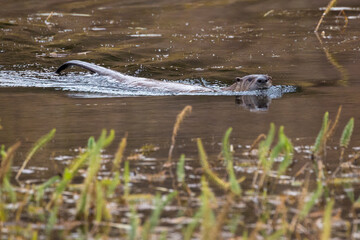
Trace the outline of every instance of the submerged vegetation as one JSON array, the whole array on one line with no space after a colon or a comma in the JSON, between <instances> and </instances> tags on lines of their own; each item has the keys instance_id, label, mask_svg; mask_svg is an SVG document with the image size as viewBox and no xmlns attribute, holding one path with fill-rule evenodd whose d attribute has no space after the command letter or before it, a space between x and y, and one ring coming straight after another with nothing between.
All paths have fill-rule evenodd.
<instances>
[{"instance_id":1,"label":"submerged vegetation","mask_svg":"<svg viewBox=\"0 0 360 240\"><path fill-rule=\"evenodd\" d=\"M110 176L100 177L103 161L102 152L114 141L115 132L103 130L98 139L90 136L86 148L64 170L61 175L57 175L38 185L25 184L19 180L20 174L37 150L54 137L55 129L38 140L27 156L16 177L17 183L11 176L11 164L20 142L9 147L1 146L0 191L0 217L1 239L36 239L40 238L77 239L98 238L155 239L218 239L225 238L254 239L304 239L329 239L333 236L340 238L356 238L358 234L357 210L360 205L360 197L355 189L359 181L354 163L359 156L357 153L348 159L345 153L349 145L354 126L354 118L350 119L342 132L338 147L339 165L335 171L331 172L326 169L328 141L333 135L340 118L341 107L333 123L329 119L329 114L325 113L320 131L311 150L310 162L305 159L300 170L294 173L291 169L296 155L291 141L285 134L283 125L278 128L277 135L275 124L271 124L267 135L261 134L246 154L256 162L251 166L256 170L247 175L238 169L244 168L235 156L230 140L232 129L228 129L223 138L219 160L209 160L201 139L197 139L201 177L197 178L197 188L191 185L185 156L181 155L180 160L175 164L170 151L164 170L159 174L168 179L173 185L166 188L159 186L156 193L138 193L134 188L134 178L129 160L125 158L124 153L127 143L127 136L123 137L114 156ZM178 115L170 146L174 149L176 136L185 115L190 113L192 107L188 106ZM345 209L344 201L349 203Z\"/></svg>"}]
</instances>

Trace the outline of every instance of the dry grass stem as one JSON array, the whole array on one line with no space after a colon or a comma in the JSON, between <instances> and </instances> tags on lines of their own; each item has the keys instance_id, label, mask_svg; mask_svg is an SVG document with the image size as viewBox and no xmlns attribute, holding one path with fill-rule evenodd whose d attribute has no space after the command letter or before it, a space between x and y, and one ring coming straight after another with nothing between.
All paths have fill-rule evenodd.
<instances>
[{"instance_id":1,"label":"dry grass stem","mask_svg":"<svg viewBox=\"0 0 360 240\"><path fill-rule=\"evenodd\" d=\"M335 4L336 4L337 0L331 0L328 5L324 12L323 13L314 31L314 32L318 32L318 30L320 26L323 21L324 18Z\"/></svg>"},{"instance_id":2,"label":"dry grass stem","mask_svg":"<svg viewBox=\"0 0 360 240\"><path fill-rule=\"evenodd\" d=\"M334 122L331 126L327 133L327 138L330 138L333 134L338 124L342 109L342 108L341 104L338 109L336 117Z\"/></svg>"},{"instance_id":3,"label":"dry grass stem","mask_svg":"<svg viewBox=\"0 0 360 240\"><path fill-rule=\"evenodd\" d=\"M11 166L11 163L14 156L15 152L21 144L22 143L18 142L16 143L10 147L6 153L6 154L5 158L2 159L0 167L0 184L2 184L5 177Z\"/></svg>"},{"instance_id":4,"label":"dry grass stem","mask_svg":"<svg viewBox=\"0 0 360 240\"><path fill-rule=\"evenodd\" d=\"M309 162L308 162L303 165L305 166L302 166L300 170L299 170L295 173L294 177L298 177L300 175L304 173L309 164Z\"/></svg>"},{"instance_id":5,"label":"dry grass stem","mask_svg":"<svg viewBox=\"0 0 360 240\"><path fill-rule=\"evenodd\" d=\"M47 23L53 15L54 13L55 12L51 12L47 18L46 17L45 23Z\"/></svg>"},{"instance_id":6,"label":"dry grass stem","mask_svg":"<svg viewBox=\"0 0 360 240\"><path fill-rule=\"evenodd\" d=\"M22 172L28 163L35 153L49 141L54 137L56 130L57 129L52 129L49 133L41 137L34 145L32 149L31 149L23 163L16 176L15 179L18 180Z\"/></svg>"},{"instance_id":7,"label":"dry grass stem","mask_svg":"<svg viewBox=\"0 0 360 240\"><path fill-rule=\"evenodd\" d=\"M259 135L253 142L251 146L248 151L248 153L252 153L251 152L260 141L266 138L266 135L262 133L262 134Z\"/></svg>"},{"instance_id":8,"label":"dry grass stem","mask_svg":"<svg viewBox=\"0 0 360 240\"><path fill-rule=\"evenodd\" d=\"M342 32L344 32L348 24L348 18L344 10L341 10L340 15L341 13L344 17L345 21Z\"/></svg>"},{"instance_id":9,"label":"dry grass stem","mask_svg":"<svg viewBox=\"0 0 360 240\"><path fill-rule=\"evenodd\" d=\"M114 172L116 170L119 171L120 165L122 161L124 152L127 144L127 138L128 134L126 133L119 144L118 150L117 151L115 155L113 169Z\"/></svg>"},{"instance_id":10,"label":"dry grass stem","mask_svg":"<svg viewBox=\"0 0 360 240\"><path fill-rule=\"evenodd\" d=\"M190 114L192 110L192 106L188 105L177 115L176 121L174 126L172 135L171 140L171 145L169 151L168 157L168 161L171 162L172 154L175 144L177 134L180 127L181 122L183 121L186 116Z\"/></svg>"}]
</instances>

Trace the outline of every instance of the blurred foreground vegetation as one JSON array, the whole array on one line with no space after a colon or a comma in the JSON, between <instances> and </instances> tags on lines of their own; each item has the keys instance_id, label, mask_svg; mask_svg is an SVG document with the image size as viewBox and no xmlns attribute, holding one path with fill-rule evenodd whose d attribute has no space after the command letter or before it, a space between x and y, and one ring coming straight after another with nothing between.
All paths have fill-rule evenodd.
<instances>
[{"instance_id":1,"label":"blurred foreground vegetation","mask_svg":"<svg viewBox=\"0 0 360 240\"><path fill-rule=\"evenodd\" d=\"M256 157L256 163L253 167L252 178L248 179L237 170L241 167L234 159L234 153L230 142L231 128L227 130L223 138L219 159L209 161L201 139L196 140L201 168L197 171L198 175L197 188L189 186L185 155L175 162L172 158L172 150L176 144L176 136L184 117L191 112L191 106L187 106L178 116L174 128L168 160L163 169L155 178L168 178L173 184L166 189L158 187L158 192L144 194L135 192L129 161L123 156L127 143L127 135L122 139L113 158L111 172L105 177L99 175L104 160L102 153L113 141L115 134L113 130L109 131L103 130L98 138L90 137L86 146L64 171L41 184L31 185L20 182L21 173L38 149L45 146L55 135L55 130L51 131L36 142L34 146L25 159L15 178L11 177L11 164L20 142L9 147L1 146L0 191L0 215L1 239L112 239L195 239L328 239L335 237L345 239L355 238L359 235L357 216L360 200L356 188L360 181L356 173L358 168L355 163L360 154L346 155L354 126L354 118L350 119L342 132L338 147L339 164L336 170L331 172L326 170L327 141L331 138L338 124L341 111L340 107L334 121L329 121L329 114L325 113L322 125L310 153L311 163L304 160L304 166L294 175L289 175L289 168L293 165L294 147L291 141L285 134L282 126L276 130L275 124L270 125L269 132L258 137L247 152L250 156Z\"/></svg>"}]
</instances>

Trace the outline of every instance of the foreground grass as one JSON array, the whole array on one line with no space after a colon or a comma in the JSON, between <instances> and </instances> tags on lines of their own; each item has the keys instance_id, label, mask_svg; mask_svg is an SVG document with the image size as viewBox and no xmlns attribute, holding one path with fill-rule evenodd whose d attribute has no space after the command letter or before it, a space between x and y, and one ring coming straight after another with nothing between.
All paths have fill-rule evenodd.
<instances>
[{"instance_id":1,"label":"foreground grass","mask_svg":"<svg viewBox=\"0 0 360 240\"><path fill-rule=\"evenodd\" d=\"M122 139L114 156L111 174L107 177L99 177L103 160L102 153L114 140L115 132L103 130L99 138L90 137L86 147L59 176L55 176L40 185L13 184L11 180L11 162L20 143L16 143L8 148L2 146L0 152L1 157L0 180L0 217L1 239L82 239L96 238L103 239L166 239L170 238L193 239L220 239L224 238L253 239L329 239L333 236L340 238L354 238L358 235L357 210L360 205L360 198L354 190L359 183L360 177L343 177L343 172L356 174L357 167L353 163L360 157L356 154L350 159L346 159L345 152L349 145L354 125L354 119L349 120L342 133L338 146L339 164L336 170L330 173L326 169L327 142L334 132L339 120L341 108L332 124L329 118L329 113L325 113L321 129L311 150L311 164L304 160L304 165L296 174L290 175L289 167L293 165L294 147L291 141L285 134L282 126L276 131L275 125L271 124L267 135L262 134L254 143L252 152L256 163L254 172L247 175L235 170L241 166L235 160L230 141L232 129L228 129L223 138L220 160L209 161L201 139L197 138L197 144L201 169L197 183L200 187L195 191L189 185L189 174L186 170L186 159L183 154L177 162L172 160L172 150L175 146L175 138L186 111L190 112L192 108L188 106L179 114L174 129L168 160L159 176L170 180L172 187L164 188L152 194L136 194L133 188L134 184L129 163L124 157L127 140L127 135ZM52 130L38 141L25 159L16 179L20 177L22 171L39 148L43 146L54 137L55 130ZM145 204L147 212L142 211Z\"/></svg>"}]
</instances>

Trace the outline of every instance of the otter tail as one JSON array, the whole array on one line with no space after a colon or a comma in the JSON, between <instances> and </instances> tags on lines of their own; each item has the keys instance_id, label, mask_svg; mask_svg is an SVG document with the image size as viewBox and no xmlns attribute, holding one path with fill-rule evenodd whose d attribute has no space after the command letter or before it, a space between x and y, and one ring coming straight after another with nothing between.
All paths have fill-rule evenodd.
<instances>
[{"instance_id":1,"label":"otter tail","mask_svg":"<svg viewBox=\"0 0 360 240\"><path fill-rule=\"evenodd\" d=\"M89 63L77 60L73 60L69 61L60 66L56 71L57 75L58 74L62 73L60 72L71 66L78 66L88 70L94 73L97 73L103 75L112 75L110 74L115 72L113 70L107 69L103 67L98 66L94 64Z\"/></svg>"}]
</instances>

